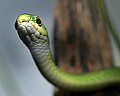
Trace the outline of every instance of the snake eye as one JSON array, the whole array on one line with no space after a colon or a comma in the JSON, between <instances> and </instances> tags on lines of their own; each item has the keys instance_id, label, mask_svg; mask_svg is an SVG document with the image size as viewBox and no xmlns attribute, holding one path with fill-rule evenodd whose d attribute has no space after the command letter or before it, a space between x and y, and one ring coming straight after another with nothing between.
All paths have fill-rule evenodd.
<instances>
[{"instance_id":1,"label":"snake eye","mask_svg":"<svg viewBox=\"0 0 120 96\"><path fill-rule=\"evenodd\" d=\"M36 23L40 26L41 26L41 22L42 23L40 18L38 17L37 16Z\"/></svg>"}]
</instances>

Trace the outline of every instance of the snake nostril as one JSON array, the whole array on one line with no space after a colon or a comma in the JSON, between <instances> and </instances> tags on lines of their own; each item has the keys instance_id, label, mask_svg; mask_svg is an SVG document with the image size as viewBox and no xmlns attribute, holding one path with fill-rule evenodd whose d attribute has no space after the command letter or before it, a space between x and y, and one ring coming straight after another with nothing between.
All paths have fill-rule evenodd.
<instances>
[{"instance_id":1,"label":"snake nostril","mask_svg":"<svg viewBox=\"0 0 120 96\"><path fill-rule=\"evenodd\" d=\"M17 20L15 23L15 28L17 31L18 25Z\"/></svg>"}]
</instances>

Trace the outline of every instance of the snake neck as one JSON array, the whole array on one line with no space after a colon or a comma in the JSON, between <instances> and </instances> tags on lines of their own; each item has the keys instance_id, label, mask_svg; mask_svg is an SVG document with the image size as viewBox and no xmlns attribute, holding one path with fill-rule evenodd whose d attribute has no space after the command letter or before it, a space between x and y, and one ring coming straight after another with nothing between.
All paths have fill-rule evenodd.
<instances>
[{"instance_id":1,"label":"snake neck","mask_svg":"<svg viewBox=\"0 0 120 96\"><path fill-rule=\"evenodd\" d=\"M58 69L54 62L50 49L50 45L48 41L45 41L47 42L36 44L33 45L35 46L28 47L36 64L39 70L42 74L49 82L54 83L55 80L57 75L61 74L59 73L61 72L57 71Z\"/></svg>"},{"instance_id":2,"label":"snake neck","mask_svg":"<svg viewBox=\"0 0 120 96\"><path fill-rule=\"evenodd\" d=\"M28 47L34 59L34 60L40 71L42 71L42 69L46 68L48 66L52 64L50 63L53 63L52 55L50 50L49 43L50 42L45 42L43 43L35 44L32 46Z\"/></svg>"},{"instance_id":3,"label":"snake neck","mask_svg":"<svg viewBox=\"0 0 120 96\"><path fill-rule=\"evenodd\" d=\"M33 57L33 59L34 59L37 66L39 70L46 79L54 85L59 88L63 89L67 89L68 87L68 85L70 85L70 89L69 87L70 91L72 89L72 85L75 84L71 82L70 77L71 76L69 76L63 71L59 68L57 67L52 56L50 48L49 44L50 45L48 41L47 41L42 44L38 43L40 44L35 44L33 45L35 46L29 47L29 49Z\"/></svg>"}]
</instances>

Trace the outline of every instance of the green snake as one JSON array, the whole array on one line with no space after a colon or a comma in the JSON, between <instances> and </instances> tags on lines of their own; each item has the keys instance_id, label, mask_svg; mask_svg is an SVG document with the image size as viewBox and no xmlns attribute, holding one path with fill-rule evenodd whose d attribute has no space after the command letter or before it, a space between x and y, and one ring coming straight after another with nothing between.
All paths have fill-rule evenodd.
<instances>
[{"instance_id":1,"label":"green snake","mask_svg":"<svg viewBox=\"0 0 120 96\"><path fill-rule=\"evenodd\" d=\"M44 77L50 82L54 85L61 89L69 91L82 91L80 92L87 91L94 91L109 87L115 85L120 85L120 68L115 67L109 68L107 68L91 72L78 74L73 74L65 72L61 69L57 67L52 56L50 48L50 44L47 30L42 21L40 17L35 15L24 13L25 14L20 14L17 18L15 23L15 27L17 31L20 38L30 51L35 62L38 68Z\"/></svg>"}]
</instances>

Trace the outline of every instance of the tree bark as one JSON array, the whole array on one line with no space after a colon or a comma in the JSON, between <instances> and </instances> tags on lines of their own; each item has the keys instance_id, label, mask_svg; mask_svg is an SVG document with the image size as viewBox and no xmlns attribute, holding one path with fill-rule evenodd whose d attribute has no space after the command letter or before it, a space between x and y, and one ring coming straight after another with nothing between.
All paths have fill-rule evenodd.
<instances>
[{"instance_id":1,"label":"tree bark","mask_svg":"<svg viewBox=\"0 0 120 96\"><path fill-rule=\"evenodd\" d=\"M96 0L55 0L54 13L54 48L54 52L56 63L56 64L66 72L75 73L87 72L99 69L104 67L108 67L113 66L113 62L111 53L111 49L110 44L105 22L100 9L95 4ZM55 91L55 92L54 96L118 96L116 91L111 89L107 90L106 90L102 92L88 93L67 93L60 90ZM115 95L110 95L113 94Z\"/></svg>"}]
</instances>

